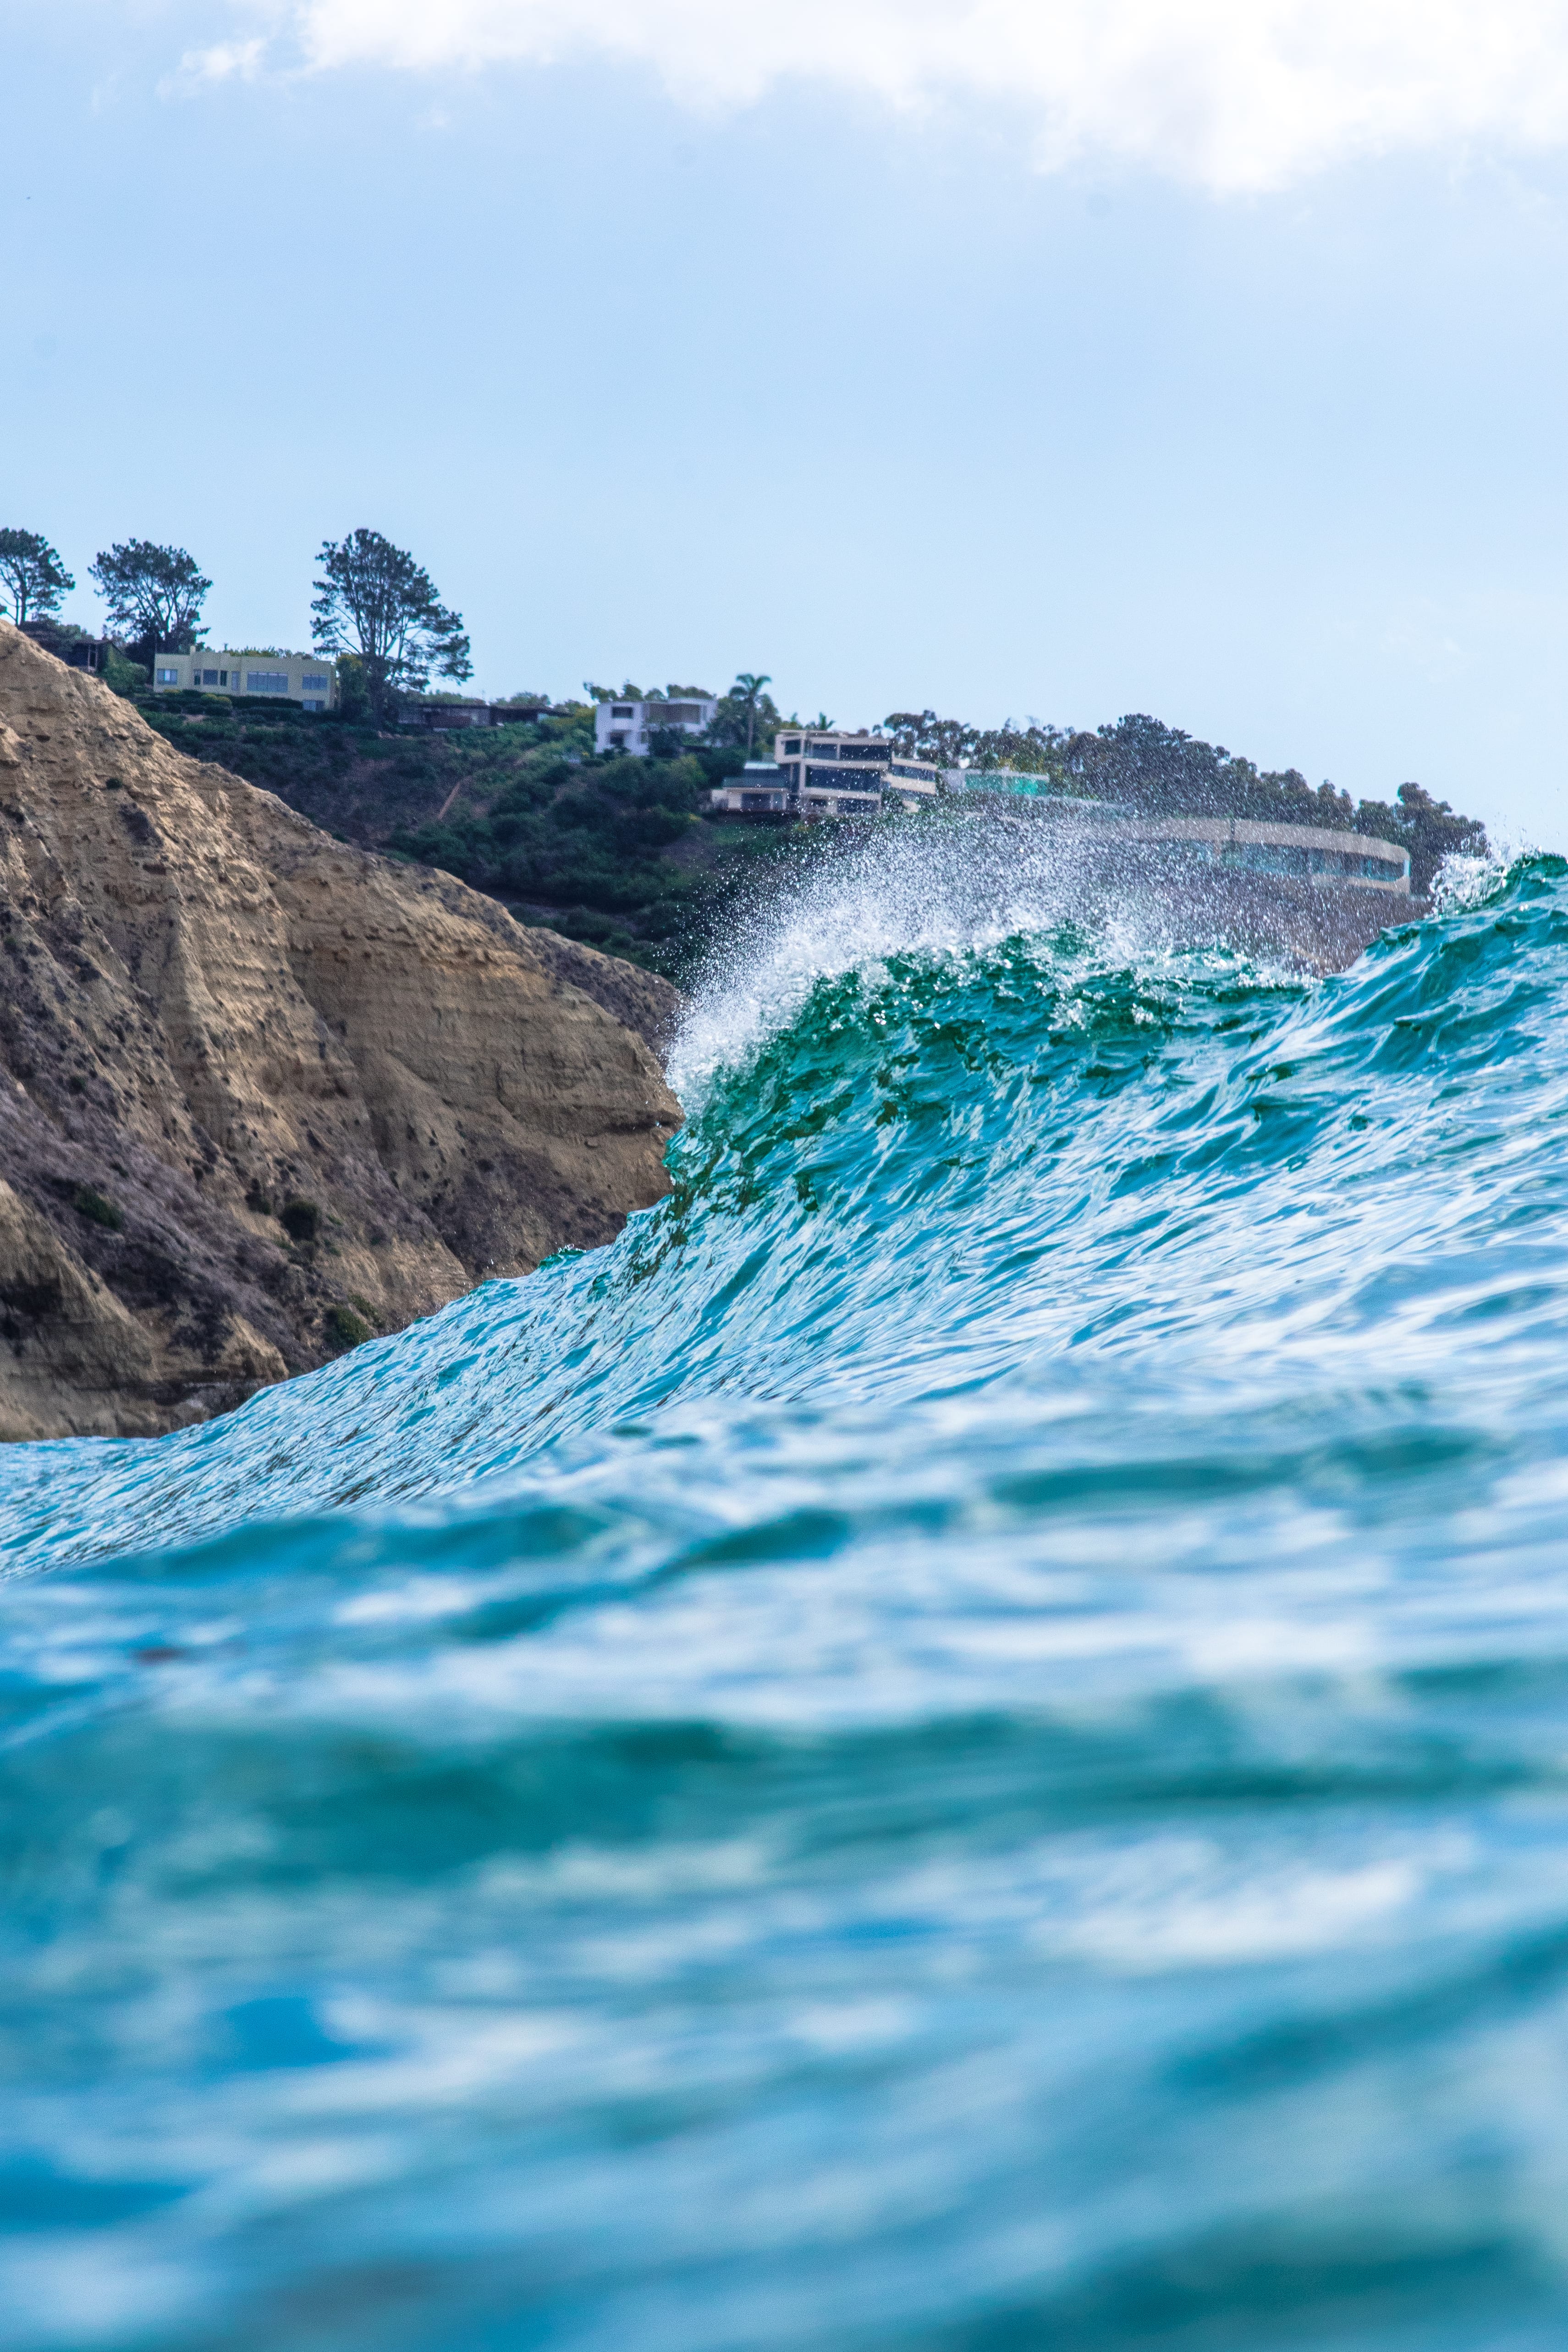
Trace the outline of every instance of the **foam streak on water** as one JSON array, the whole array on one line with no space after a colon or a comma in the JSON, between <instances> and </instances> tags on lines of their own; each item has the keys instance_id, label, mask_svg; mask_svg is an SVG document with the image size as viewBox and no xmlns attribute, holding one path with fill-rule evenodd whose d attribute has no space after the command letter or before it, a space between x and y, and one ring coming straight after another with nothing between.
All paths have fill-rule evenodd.
<instances>
[{"instance_id":1,"label":"foam streak on water","mask_svg":"<svg viewBox=\"0 0 1568 2352\"><path fill-rule=\"evenodd\" d=\"M609 1248L476 1292L434 1319L166 1442L16 1447L0 1463L0 2342L220 2352L689 2352L1325 2347L1360 2352L1557 2347L1568 2324L1568 871L1544 857L1451 878L1441 911L1321 983L1172 939L1149 908L1089 907L1061 859L934 849L915 833L834 867L748 932L699 997L674 1065L692 1120L671 1151L675 1192Z\"/></svg>"}]
</instances>

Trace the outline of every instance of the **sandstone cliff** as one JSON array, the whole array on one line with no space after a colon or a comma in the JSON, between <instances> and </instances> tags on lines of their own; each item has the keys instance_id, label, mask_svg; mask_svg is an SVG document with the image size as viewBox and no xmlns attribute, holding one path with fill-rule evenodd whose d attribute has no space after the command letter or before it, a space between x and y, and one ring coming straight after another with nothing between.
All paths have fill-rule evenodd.
<instances>
[{"instance_id":1,"label":"sandstone cliff","mask_svg":"<svg viewBox=\"0 0 1568 2352\"><path fill-rule=\"evenodd\" d=\"M486 1275L526 1273L559 1246L598 1244L665 1189L661 1155L680 1114L648 1042L667 1024L674 993L644 973L515 921L463 884L339 845L269 794L169 749L128 704L0 623L0 1436L150 1433L228 1408L257 1387L435 1308Z\"/></svg>"}]
</instances>

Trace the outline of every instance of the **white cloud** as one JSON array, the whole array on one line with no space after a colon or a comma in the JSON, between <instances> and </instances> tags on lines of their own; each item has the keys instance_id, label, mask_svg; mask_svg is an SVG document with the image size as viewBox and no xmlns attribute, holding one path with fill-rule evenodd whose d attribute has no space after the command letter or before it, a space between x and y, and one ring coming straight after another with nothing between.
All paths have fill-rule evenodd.
<instances>
[{"instance_id":1,"label":"white cloud","mask_svg":"<svg viewBox=\"0 0 1568 2352\"><path fill-rule=\"evenodd\" d=\"M653 68L677 100L707 110L747 106L784 82L817 82L915 110L954 97L1002 108L1029 124L1043 168L1081 161L1145 165L1221 192L1274 189L1335 162L1411 150L1547 148L1568 140L1568 0L292 0L286 10L311 69L370 63L413 71L597 58ZM246 44L214 51L213 71L233 70Z\"/></svg>"},{"instance_id":2,"label":"white cloud","mask_svg":"<svg viewBox=\"0 0 1568 2352\"><path fill-rule=\"evenodd\" d=\"M267 46L265 39L255 37L215 45L205 49L188 51L182 57L179 71L168 86L171 89L187 93L203 86L236 78L252 79L263 65Z\"/></svg>"}]
</instances>

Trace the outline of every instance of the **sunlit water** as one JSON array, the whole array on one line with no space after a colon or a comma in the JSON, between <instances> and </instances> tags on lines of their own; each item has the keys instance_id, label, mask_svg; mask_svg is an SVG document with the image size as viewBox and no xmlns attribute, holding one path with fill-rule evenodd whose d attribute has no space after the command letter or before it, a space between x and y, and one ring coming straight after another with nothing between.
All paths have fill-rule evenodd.
<instances>
[{"instance_id":1,"label":"sunlit water","mask_svg":"<svg viewBox=\"0 0 1568 2352\"><path fill-rule=\"evenodd\" d=\"M1042 875L999 897L922 868L918 844L820 878L740 944L694 1009L674 1072L693 1117L670 1155L676 1191L610 1248L479 1290L434 1318L162 1443L16 1447L1 1457L4 1839L0 2342L182 2352L1122 2352L1557 2350L1568 2324L1568 874L1548 858L1479 876L1337 979L1307 984L1215 947L1177 951L1147 908L1077 917Z\"/></svg>"}]
</instances>

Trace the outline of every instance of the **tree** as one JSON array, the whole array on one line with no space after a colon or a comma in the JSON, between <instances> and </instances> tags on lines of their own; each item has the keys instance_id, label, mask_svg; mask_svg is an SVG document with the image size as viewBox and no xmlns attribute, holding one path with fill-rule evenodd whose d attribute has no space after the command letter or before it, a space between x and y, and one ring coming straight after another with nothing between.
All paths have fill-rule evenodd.
<instances>
[{"instance_id":1,"label":"tree","mask_svg":"<svg viewBox=\"0 0 1568 2352\"><path fill-rule=\"evenodd\" d=\"M764 674L741 673L728 693L718 699L715 716L706 731L705 740L709 746L742 748L749 760L759 733L766 740L784 723L771 698L762 690L771 680Z\"/></svg>"},{"instance_id":2,"label":"tree","mask_svg":"<svg viewBox=\"0 0 1568 2352\"><path fill-rule=\"evenodd\" d=\"M739 689L747 711L747 730L746 748L748 760L752 754L758 699L762 688L772 682L770 674L737 673L732 693Z\"/></svg>"},{"instance_id":3,"label":"tree","mask_svg":"<svg viewBox=\"0 0 1568 2352\"><path fill-rule=\"evenodd\" d=\"M942 718L929 708L919 711L894 711L883 721L901 752L948 769L1003 770L1043 775L1061 782L1061 749L1067 739L1058 730L1031 721L1022 731L1006 720L1000 728L982 729L960 720Z\"/></svg>"},{"instance_id":4,"label":"tree","mask_svg":"<svg viewBox=\"0 0 1568 2352\"><path fill-rule=\"evenodd\" d=\"M1399 786L1396 803L1364 800L1356 804L1327 779L1314 790L1298 770L1261 771L1251 761L1144 714L1129 714L1095 730L1064 730L1030 721L1027 729L980 729L926 710L894 712L884 720L900 750L949 767L963 765L977 782L998 769L1041 773L1060 790L1123 804L1146 814L1239 818L1385 838L1410 851L1412 892L1427 896L1444 857L1450 853L1485 854L1486 827L1409 782Z\"/></svg>"},{"instance_id":5,"label":"tree","mask_svg":"<svg viewBox=\"0 0 1568 2352\"><path fill-rule=\"evenodd\" d=\"M111 690L127 699L135 700L147 686L150 672L144 665L127 659L111 642L105 650L100 676Z\"/></svg>"},{"instance_id":6,"label":"tree","mask_svg":"<svg viewBox=\"0 0 1568 2352\"><path fill-rule=\"evenodd\" d=\"M123 630L139 651L145 649L151 660L162 650L189 651L202 627L202 604L212 585L185 550L134 539L98 553L89 572L106 603L110 625Z\"/></svg>"},{"instance_id":7,"label":"tree","mask_svg":"<svg viewBox=\"0 0 1568 2352\"><path fill-rule=\"evenodd\" d=\"M75 588L75 580L65 569L56 550L40 534L19 528L0 528L0 580L9 591L15 621L19 628L30 619L45 619L57 612L65 594Z\"/></svg>"},{"instance_id":8,"label":"tree","mask_svg":"<svg viewBox=\"0 0 1568 2352\"><path fill-rule=\"evenodd\" d=\"M361 662L356 656L345 655L338 662L338 710L340 719L349 724L365 725L371 722L373 715Z\"/></svg>"},{"instance_id":9,"label":"tree","mask_svg":"<svg viewBox=\"0 0 1568 2352\"><path fill-rule=\"evenodd\" d=\"M1355 829L1360 835L1384 837L1409 850L1411 860L1411 889L1416 896L1427 897L1444 858L1451 853L1484 856L1489 846L1484 823L1455 812L1447 801L1437 801L1417 782L1408 781L1398 787L1396 806L1364 799L1357 807Z\"/></svg>"},{"instance_id":10,"label":"tree","mask_svg":"<svg viewBox=\"0 0 1568 2352\"><path fill-rule=\"evenodd\" d=\"M320 653L354 656L360 662L372 713L379 724L386 719L398 692L417 692L424 688L433 670L461 681L473 676L470 643L460 614L443 606L429 574L411 556L376 531L360 527L340 542L324 541L319 558L324 575L315 582L313 642Z\"/></svg>"}]
</instances>

